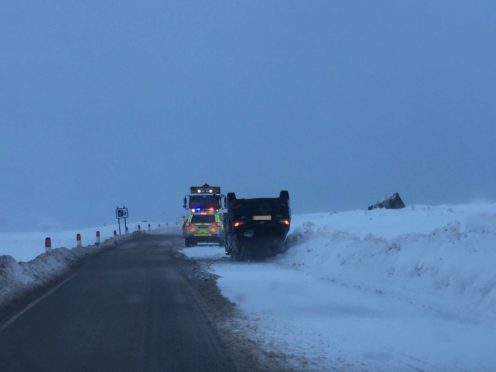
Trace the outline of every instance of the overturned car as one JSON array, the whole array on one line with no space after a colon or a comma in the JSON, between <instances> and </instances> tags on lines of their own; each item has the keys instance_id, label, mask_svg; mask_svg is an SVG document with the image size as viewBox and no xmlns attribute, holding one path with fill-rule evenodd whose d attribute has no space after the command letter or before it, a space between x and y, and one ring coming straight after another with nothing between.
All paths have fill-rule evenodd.
<instances>
[{"instance_id":1,"label":"overturned car","mask_svg":"<svg viewBox=\"0 0 496 372\"><path fill-rule=\"evenodd\" d=\"M225 244L226 254L231 255L234 259L240 260L249 257L264 257L276 254L283 250L288 232L290 227L291 217L289 202L289 195L288 191L281 191L279 197L269 198L237 199L235 193L227 193L226 204L227 210L224 223L225 227Z\"/></svg>"}]
</instances>

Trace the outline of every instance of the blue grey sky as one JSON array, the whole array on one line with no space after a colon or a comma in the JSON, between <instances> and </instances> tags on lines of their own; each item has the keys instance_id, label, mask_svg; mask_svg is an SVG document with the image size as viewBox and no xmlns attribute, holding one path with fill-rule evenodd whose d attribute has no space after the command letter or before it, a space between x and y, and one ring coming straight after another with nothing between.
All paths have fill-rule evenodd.
<instances>
[{"instance_id":1,"label":"blue grey sky","mask_svg":"<svg viewBox=\"0 0 496 372\"><path fill-rule=\"evenodd\" d=\"M113 222L115 205L127 204L133 219L173 220L182 214L181 200L191 184L210 182L245 197L277 195L280 189L289 189L294 213L363 208L385 195L399 190L407 203L434 204L496 199L495 151L496 147L496 3L492 1L319 1L315 0L201 1L178 0L124 1L71 1L3 0L0 9L0 231L91 226Z\"/></svg>"}]
</instances>

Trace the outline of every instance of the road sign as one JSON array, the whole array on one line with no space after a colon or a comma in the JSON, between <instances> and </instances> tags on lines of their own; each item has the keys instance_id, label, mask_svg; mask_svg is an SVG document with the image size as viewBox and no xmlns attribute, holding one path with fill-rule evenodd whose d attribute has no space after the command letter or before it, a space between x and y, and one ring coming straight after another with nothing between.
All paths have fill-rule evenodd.
<instances>
[{"instance_id":1,"label":"road sign","mask_svg":"<svg viewBox=\"0 0 496 372\"><path fill-rule=\"evenodd\" d=\"M116 210L116 218L119 219L127 219L128 217L128 208L124 207L120 208L121 207L117 207Z\"/></svg>"},{"instance_id":2,"label":"road sign","mask_svg":"<svg viewBox=\"0 0 496 372\"><path fill-rule=\"evenodd\" d=\"M127 234L127 218L129 217L128 208L127 209L124 205L121 209L121 207L116 207L116 219L118 220L119 234L120 237L121 233L121 219L125 220L124 221L125 231Z\"/></svg>"}]
</instances>

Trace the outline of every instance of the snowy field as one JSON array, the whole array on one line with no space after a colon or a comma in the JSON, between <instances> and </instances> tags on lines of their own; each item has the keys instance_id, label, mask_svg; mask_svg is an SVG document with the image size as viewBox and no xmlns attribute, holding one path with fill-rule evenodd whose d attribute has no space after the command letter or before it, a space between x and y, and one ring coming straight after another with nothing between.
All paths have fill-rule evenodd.
<instances>
[{"instance_id":1,"label":"snowy field","mask_svg":"<svg viewBox=\"0 0 496 372\"><path fill-rule=\"evenodd\" d=\"M232 262L223 258L222 248L198 247L182 250L187 256L208 259L212 271L220 276L219 285L224 294L246 314L251 323L249 329L257 329L252 337L268 345L275 345L295 355L305 355L311 363L307 369L324 370L372 370L395 371L421 370L436 371L487 371L496 369L496 204L480 204L445 206L418 206L396 211L355 211L294 216L290 240L292 245L287 252L267 262Z\"/></svg>"},{"instance_id":2,"label":"snowy field","mask_svg":"<svg viewBox=\"0 0 496 372\"><path fill-rule=\"evenodd\" d=\"M77 233L81 233L82 245L85 246L94 244L96 240L96 231L100 231L102 242L107 239L113 237L113 230L119 231L116 224L105 226L75 230L63 231L48 231L21 233L0 233L0 255L7 255L11 256L18 261L28 261L45 252L45 238L50 237L52 241L52 248L58 248L62 247L69 248L73 248L77 246L76 237ZM128 223L130 233L136 231L140 224L142 230L146 231L148 227L148 222ZM156 230L158 227L158 223L150 223L152 229ZM124 228L122 224L121 229L124 234ZM160 225L164 228L164 223Z\"/></svg>"}]
</instances>

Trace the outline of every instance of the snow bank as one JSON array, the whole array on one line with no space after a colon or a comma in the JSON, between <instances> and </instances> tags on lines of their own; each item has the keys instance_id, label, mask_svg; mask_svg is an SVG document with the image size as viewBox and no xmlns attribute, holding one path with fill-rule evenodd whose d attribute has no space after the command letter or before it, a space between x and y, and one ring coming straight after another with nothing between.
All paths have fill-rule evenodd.
<instances>
[{"instance_id":1,"label":"snow bank","mask_svg":"<svg viewBox=\"0 0 496 372\"><path fill-rule=\"evenodd\" d=\"M316 228L325 228L348 232L362 238L370 234L383 238L393 238L403 234L421 233L426 234L453 222L459 222L462 228L479 226L479 228L487 227L494 224L494 215L496 208L496 204L478 203L471 204L430 206L417 205L397 210L378 209L370 211L355 210L337 213L333 212L295 215L292 219L292 232L300 231L308 221Z\"/></svg>"},{"instance_id":2,"label":"snow bank","mask_svg":"<svg viewBox=\"0 0 496 372\"><path fill-rule=\"evenodd\" d=\"M52 232L8 233L0 233L0 307L9 301L25 292L45 285L67 271L69 267L87 255L113 245L119 241L123 241L130 238L132 234L124 235L115 239L113 235L114 230L118 231L118 225L109 225L98 227L75 230ZM149 223L154 234L174 233L178 231L177 227L172 225L168 226L163 224L158 228L159 223L144 222L128 223L129 232L136 232L139 224L142 231L147 231ZM46 237L51 237L53 250L49 254L45 252L44 242ZM83 247L76 248L76 236L79 232L81 234ZM98 246L94 245L96 240L96 231L100 231L100 238L102 243Z\"/></svg>"},{"instance_id":3,"label":"snow bank","mask_svg":"<svg viewBox=\"0 0 496 372\"><path fill-rule=\"evenodd\" d=\"M82 246L95 244L96 235L96 231L100 231L101 235L101 241L113 237L113 230L119 231L116 223L111 225L64 231L48 231L21 233L0 233L0 255L9 255L19 261L28 261L45 252L44 242L46 237L51 237L52 241L52 247L56 248L61 247L72 248L76 246L76 234L80 232L82 239ZM149 222L135 222L133 223L128 223L129 231L135 232L140 224L142 230L147 230ZM175 229L175 227L166 227L162 224L162 231L167 231L170 229ZM157 232L158 223L150 223L153 229ZM122 225L122 230L124 233L124 228Z\"/></svg>"},{"instance_id":4,"label":"snow bank","mask_svg":"<svg viewBox=\"0 0 496 372\"><path fill-rule=\"evenodd\" d=\"M368 212L354 212L357 222L365 215L370 221L369 227L359 226L345 230L340 229L335 216L330 217L328 223L305 221L294 229L292 237L294 246L277 262L283 265L295 268L323 279L338 281L375 291L387 292L392 295L415 299L431 306L442 308L448 307L453 314L481 318L496 316L496 271L493 266L496 261L496 205L478 207L472 205L452 207L427 207L404 210L395 215L395 211ZM347 213L341 222L341 226L349 222ZM418 233L430 228L435 228L429 233ZM394 218L394 223L386 223Z\"/></svg>"},{"instance_id":5,"label":"snow bank","mask_svg":"<svg viewBox=\"0 0 496 372\"><path fill-rule=\"evenodd\" d=\"M34 259L27 262L17 262L13 257L6 255L0 256L0 307L4 306L12 300L35 288L41 287L56 279L62 275L73 265L85 256L110 247L127 238L112 238L105 241L98 246L94 245L85 247L71 249L63 248L57 248L39 255Z\"/></svg>"},{"instance_id":6,"label":"snow bank","mask_svg":"<svg viewBox=\"0 0 496 372\"><path fill-rule=\"evenodd\" d=\"M246 314L251 324L245 329L254 339L270 348L276 346L296 355L304 355L311 363L301 368L307 370L457 370L496 370L496 364L496 269L496 204L472 204L449 206L417 206L399 210L352 211L341 213L322 213L293 216L289 250L268 262L236 262L221 260L208 267L220 277L218 283L223 293ZM183 250L191 257L209 256L210 263L215 257L215 252Z\"/></svg>"}]
</instances>

